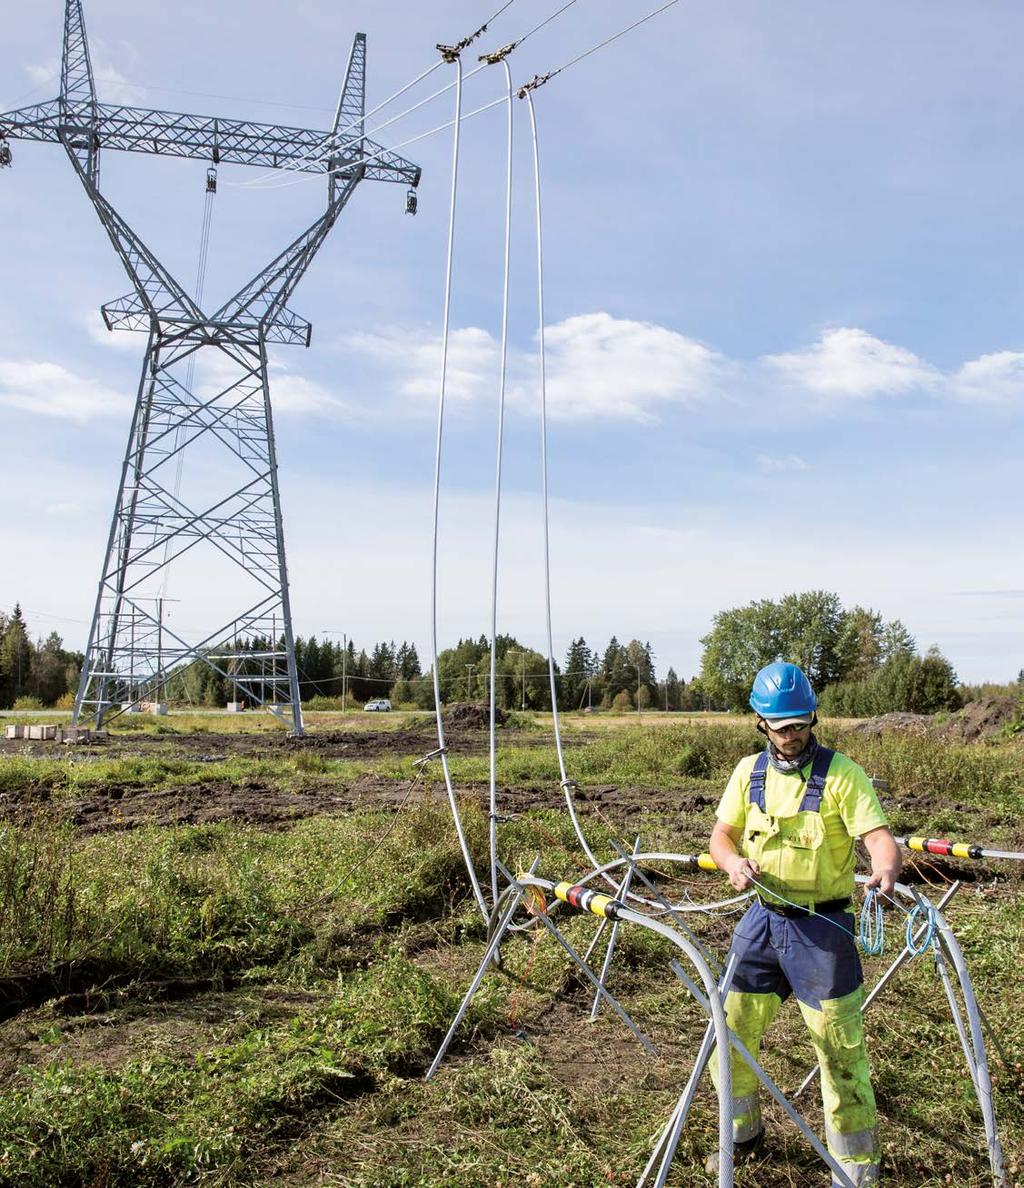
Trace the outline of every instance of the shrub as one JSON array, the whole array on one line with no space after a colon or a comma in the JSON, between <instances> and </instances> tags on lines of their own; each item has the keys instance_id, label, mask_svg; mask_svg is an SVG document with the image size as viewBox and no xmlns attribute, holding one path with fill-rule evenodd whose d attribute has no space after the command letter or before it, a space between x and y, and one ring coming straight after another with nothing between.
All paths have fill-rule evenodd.
<instances>
[{"instance_id":1,"label":"shrub","mask_svg":"<svg viewBox=\"0 0 1024 1188\"><path fill-rule=\"evenodd\" d=\"M40 710L44 708L42 703L38 697L24 695L17 698L14 704L13 709L17 711L29 711Z\"/></svg>"}]
</instances>

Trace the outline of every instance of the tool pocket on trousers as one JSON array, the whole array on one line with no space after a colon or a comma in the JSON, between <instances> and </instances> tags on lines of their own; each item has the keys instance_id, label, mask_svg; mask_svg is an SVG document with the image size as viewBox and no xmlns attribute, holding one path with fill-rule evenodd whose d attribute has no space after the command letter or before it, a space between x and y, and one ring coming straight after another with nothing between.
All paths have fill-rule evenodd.
<instances>
[{"instance_id":1,"label":"tool pocket on trousers","mask_svg":"<svg viewBox=\"0 0 1024 1188\"><path fill-rule=\"evenodd\" d=\"M861 1049L863 1042L863 1021L859 1010L855 1011L845 1011L841 1014L826 1016L824 1029L826 1041L831 1051L841 1054L851 1054Z\"/></svg>"}]
</instances>

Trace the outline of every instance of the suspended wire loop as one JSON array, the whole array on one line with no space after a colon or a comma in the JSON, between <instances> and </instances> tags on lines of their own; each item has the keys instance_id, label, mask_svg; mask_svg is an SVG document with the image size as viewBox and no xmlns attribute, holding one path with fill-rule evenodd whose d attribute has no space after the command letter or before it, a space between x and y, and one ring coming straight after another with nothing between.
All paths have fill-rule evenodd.
<instances>
[{"instance_id":1,"label":"suspended wire loop","mask_svg":"<svg viewBox=\"0 0 1024 1188\"><path fill-rule=\"evenodd\" d=\"M498 845L497 826L501 820L497 812L496 727L498 570L499 566L505 406L508 368L513 170L513 113L511 73L504 54L494 60L501 62L505 76L505 101L507 113L506 194L505 212L500 359L496 437L494 517L492 558L489 669L489 841L492 903L498 900Z\"/></svg>"},{"instance_id":2,"label":"suspended wire loop","mask_svg":"<svg viewBox=\"0 0 1024 1188\"><path fill-rule=\"evenodd\" d=\"M438 582L439 520L445 404L447 387L450 321L457 200L462 98L462 66L460 57L456 57L453 63L456 69L456 93L451 178L451 189L443 311L442 351L438 406L433 503L431 606L431 643L433 688L438 747L446 790L462 855L470 878L474 897L484 920L488 919L489 911L480 886L463 827L449 768L440 693L438 630Z\"/></svg>"}]
</instances>

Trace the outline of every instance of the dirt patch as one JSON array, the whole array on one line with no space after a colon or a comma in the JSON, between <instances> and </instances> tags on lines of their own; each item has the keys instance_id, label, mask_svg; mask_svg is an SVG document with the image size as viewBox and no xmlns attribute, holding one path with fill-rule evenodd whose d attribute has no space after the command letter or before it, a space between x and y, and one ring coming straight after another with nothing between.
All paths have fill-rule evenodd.
<instances>
[{"instance_id":1,"label":"dirt patch","mask_svg":"<svg viewBox=\"0 0 1024 1188\"><path fill-rule=\"evenodd\" d=\"M444 724L447 728L481 731L489 729L490 721L489 706L485 704L469 703L462 703L449 706L442 715ZM503 709L496 706L495 713L496 726L504 726L508 719L508 713Z\"/></svg>"},{"instance_id":2,"label":"dirt patch","mask_svg":"<svg viewBox=\"0 0 1024 1188\"><path fill-rule=\"evenodd\" d=\"M49 812L73 822L82 834L126 830L145 825L169 826L233 822L271 829L282 828L306 817L335 815L358 809L395 809L408 791L408 782L366 776L350 785L289 790L254 780L241 785L216 780L178 787L172 786L152 790L135 786L109 785L90 798L50 803ZM10 795L0 798L0 820L25 824L39 816L38 796L20 798Z\"/></svg>"},{"instance_id":3,"label":"dirt patch","mask_svg":"<svg viewBox=\"0 0 1024 1188\"><path fill-rule=\"evenodd\" d=\"M851 732L871 736L876 736L888 733L908 733L922 735L929 733L933 720L931 715L927 715L898 712L894 712L860 722L851 727Z\"/></svg>"},{"instance_id":4,"label":"dirt patch","mask_svg":"<svg viewBox=\"0 0 1024 1188\"><path fill-rule=\"evenodd\" d=\"M876 736L886 733L928 734L955 742L972 743L1003 735L1024 717L1024 705L1016 696L1003 694L984 697L969 702L953 716L936 722L936 716L901 712L886 714L857 723L850 728L852 733Z\"/></svg>"},{"instance_id":5,"label":"dirt patch","mask_svg":"<svg viewBox=\"0 0 1024 1188\"><path fill-rule=\"evenodd\" d=\"M974 742L1001 735L1012 725L1022 720L1022 704L1020 699L1011 695L994 695L969 702L952 718L939 729L938 733L943 737L962 742Z\"/></svg>"}]
</instances>

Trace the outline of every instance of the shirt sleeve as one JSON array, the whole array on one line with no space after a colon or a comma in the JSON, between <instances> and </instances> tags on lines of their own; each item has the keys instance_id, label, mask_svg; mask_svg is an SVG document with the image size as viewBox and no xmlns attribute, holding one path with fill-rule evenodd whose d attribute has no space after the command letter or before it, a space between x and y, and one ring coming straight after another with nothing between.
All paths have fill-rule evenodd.
<instances>
[{"instance_id":1,"label":"shirt sleeve","mask_svg":"<svg viewBox=\"0 0 1024 1188\"><path fill-rule=\"evenodd\" d=\"M889 823L870 779L862 768L849 759L840 779L836 781L836 807L846 830L851 837L859 837L875 828L887 827Z\"/></svg>"},{"instance_id":2,"label":"shirt sleeve","mask_svg":"<svg viewBox=\"0 0 1024 1188\"><path fill-rule=\"evenodd\" d=\"M742 760L733 771L716 811L718 820L731 827L742 829L745 824L745 811L746 799L749 792L749 768L753 765Z\"/></svg>"}]
</instances>

